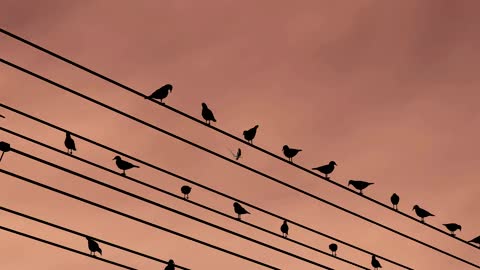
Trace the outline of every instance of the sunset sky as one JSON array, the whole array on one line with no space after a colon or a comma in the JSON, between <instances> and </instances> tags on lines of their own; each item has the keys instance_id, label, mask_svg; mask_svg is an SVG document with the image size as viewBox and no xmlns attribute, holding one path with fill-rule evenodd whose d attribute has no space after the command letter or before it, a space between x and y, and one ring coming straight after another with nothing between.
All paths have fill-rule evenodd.
<instances>
[{"instance_id":1,"label":"sunset sky","mask_svg":"<svg viewBox=\"0 0 480 270\"><path fill-rule=\"evenodd\" d=\"M282 145L303 149L293 161L308 169L335 161L338 165L330 178L344 186L353 178L376 183L365 190L365 195L389 205L392 192L400 195L399 209L412 216L415 203L434 214L425 221L445 231L444 223L457 223L463 226L457 237L468 241L480 235L479 201L480 123L479 98L480 40L480 1L468 0L366 0L240 1L146 0L128 1L0 0L0 27L148 95L164 84L173 84L173 90L164 101L170 106L200 119L202 101L212 109L218 122L212 125L242 138L242 131L259 124L255 145L282 156ZM325 204L99 106L6 65L0 63L0 102L187 178L407 266L424 270L467 270L475 268ZM274 158L0 33L0 57L230 158L230 150L242 149L244 164L480 266L480 251ZM212 269L251 270L266 268L7 176L0 173L0 205L168 261L196 270ZM285 270L307 270L320 268L106 188L9 151L0 163L1 168ZM17 149L194 216L335 269L346 270L358 268L216 214L0 131L0 139ZM11 270L112 270L121 268L0 230L0 269ZM1 225L89 253L85 239L0 210ZM63 150L65 134L0 107L0 126ZM187 183L134 161L141 167L127 171L127 175L180 195L180 187ZM101 244L104 258L142 270L164 269L165 265ZM116 154L74 137L77 147L75 155L119 172L113 159ZM192 185L191 200L234 216L232 201ZM290 224L290 238L326 251L333 241ZM279 234L282 221L245 206L251 213L242 219ZM370 268L371 256L340 244L337 256ZM380 259L384 270L403 269Z\"/></svg>"}]
</instances>

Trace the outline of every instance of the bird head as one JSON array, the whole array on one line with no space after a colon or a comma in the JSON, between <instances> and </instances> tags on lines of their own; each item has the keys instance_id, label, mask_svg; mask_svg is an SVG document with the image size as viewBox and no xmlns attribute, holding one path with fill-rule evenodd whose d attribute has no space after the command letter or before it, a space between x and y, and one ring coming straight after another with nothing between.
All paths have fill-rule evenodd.
<instances>
[{"instance_id":1,"label":"bird head","mask_svg":"<svg viewBox=\"0 0 480 270\"><path fill-rule=\"evenodd\" d=\"M260 126L258 125L256 125L255 124L254 129L256 129Z\"/></svg>"},{"instance_id":2,"label":"bird head","mask_svg":"<svg viewBox=\"0 0 480 270\"><path fill-rule=\"evenodd\" d=\"M282 149L284 150L282 151L286 151L290 148L286 145L284 145Z\"/></svg>"},{"instance_id":3,"label":"bird head","mask_svg":"<svg viewBox=\"0 0 480 270\"><path fill-rule=\"evenodd\" d=\"M202 103L202 108L207 108L207 107L206 103Z\"/></svg>"},{"instance_id":4,"label":"bird head","mask_svg":"<svg viewBox=\"0 0 480 270\"><path fill-rule=\"evenodd\" d=\"M103 257L102 251L100 247L98 247L98 251Z\"/></svg>"},{"instance_id":5,"label":"bird head","mask_svg":"<svg viewBox=\"0 0 480 270\"><path fill-rule=\"evenodd\" d=\"M72 134L68 131L66 131L66 135L69 136Z\"/></svg>"},{"instance_id":6,"label":"bird head","mask_svg":"<svg viewBox=\"0 0 480 270\"><path fill-rule=\"evenodd\" d=\"M170 84L166 84L165 87L168 88L169 92L172 92L173 88L174 87Z\"/></svg>"},{"instance_id":7,"label":"bird head","mask_svg":"<svg viewBox=\"0 0 480 270\"><path fill-rule=\"evenodd\" d=\"M459 225L457 224L459 230L461 231L462 229L461 225Z\"/></svg>"},{"instance_id":8,"label":"bird head","mask_svg":"<svg viewBox=\"0 0 480 270\"><path fill-rule=\"evenodd\" d=\"M116 156L112 159L115 160L119 160L122 158L120 156Z\"/></svg>"},{"instance_id":9,"label":"bird head","mask_svg":"<svg viewBox=\"0 0 480 270\"><path fill-rule=\"evenodd\" d=\"M419 206L418 205L414 205L414 208L413 206L412 211L419 208Z\"/></svg>"},{"instance_id":10,"label":"bird head","mask_svg":"<svg viewBox=\"0 0 480 270\"><path fill-rule=\"evenodd\" d=\"M331 161L330 160L329 165L332 165L337 166L337 165L335 161Z\"/></svg>"},{"instance_id":11,"label":"bird head","mask_svg":"<svg viewBox=\"0 0 480 270\"><path fill-rule=\"evenodd\" d=\"M168 262L168 265L174 265L174 262L171 258Z\"/></svg>"},{"instance_id":12,"label":"bird head","mask_svg":"<svg viewBox=\"0 0 480 270\"><path fill-rule=\"evenodd\" d=\"M349 180L348 185L349 187L353 182L354 180Z\"/></svg>"},{"instance_id":13,"label":"bird head","mask_svg":"<svg viewBox=\"0 0 480 270\"><path fill-rule=\"evenodd\" d=\"M283 220L285 221L282 223L287 224L287 220Z\"/></svg>"}]
</instances>

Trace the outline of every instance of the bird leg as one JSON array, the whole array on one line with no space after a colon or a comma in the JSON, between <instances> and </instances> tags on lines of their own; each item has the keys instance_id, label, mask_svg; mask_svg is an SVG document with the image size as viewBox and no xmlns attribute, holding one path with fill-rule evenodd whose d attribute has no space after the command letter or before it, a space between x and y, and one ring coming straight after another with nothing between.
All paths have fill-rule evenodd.
<instances>
[{"instance_id":1,"label":"bird leg","mask_svg":"<svg viewBox=\"0 0 480 270\"><path fill-rule=\"evenodd\" d=\"M125 170L124 169L121 175L126 176Z\"/></svg>"},{"instance_id":2,"label":"bird leg","mask_svg":"<svg viewBox=\"0 0 480 270\"><path fill-rule=\"evenodd\" d=\"M425 223L424 220L423 216L421 219L421 223Z\"/></svg>"},{"instance_id":3,"label":"bird leg","mask_svg":"<svg viewBox=\"0 0 480 270\"><path fill-rule=\"evenodd\" d=\"M236 219L241 220L241 216L242 215L238 214L238 218Z\"/></svg>"}]
</instances>

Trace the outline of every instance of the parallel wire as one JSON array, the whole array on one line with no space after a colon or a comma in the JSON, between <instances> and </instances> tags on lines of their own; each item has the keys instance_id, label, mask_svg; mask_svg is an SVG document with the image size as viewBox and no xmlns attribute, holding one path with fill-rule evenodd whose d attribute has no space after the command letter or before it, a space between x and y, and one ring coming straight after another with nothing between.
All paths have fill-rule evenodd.
<instances>
[{"instance_id":1,"label":"parallel wire","mask_svg":"<svg viewBox=\"0 0 480 270\"><path fill-rule=\"evenodd\" d=\"M219 154L213 151L160 128L128 114L94 99L80 93L26 69L0 58L0 62L19 70L30 75L71 93L81 97L91 102L101 106L144 125L163 133L202 150L241 167L264 177L270 180L324 203L378 226L394 233L415 242L455 259L480 269L480 266L431 245L407 235L380 223L356 213L343 207L337 205L318 196L303 190L271 176Z\"/></svg>"},{"instance_id":2,"label":"parallel wire","mask_svg":"<svg viewBox=\"0 0 480 270\"><path fill-rule=\"evenodd\" d=\"M269 234L282 238L282 236L269 230L263 228L243 220L237 220L236 218L215 209L206 206L191 200L186 200L181 196L175 194L134 178L129 176L125 176L120 173L95 163L85 159L72 155L70 155L64 151L58 149L51 146L35 140L7 129L0 127L0 130L5 131L11 134L31 142L67 156L72 157L75 159L118 176L121 176L131 181L149 188L163 193L176 198L182 201L195 205L199 207L217 214L230 219L238 221L246 225ZM341 261L355 266L359 268L368 270L370 269L366 267L340 257L334 256L329 253L296 240L289 238L283 238L286 240L301 246L315 251L334 258Z\"/></svg>"},{"instance_id":3,"label":"parallel wire","mask_svg":"<svg viewBox=\"0 0 480 270\"><path fill-rule=\"evenodd\" d=\"M248 257L239 254L206 242L197 239L164 227L147 221L111 208L94 202L72 194L63 191L41 183L31 179L11 172L0 168L0 172L11 176L26 182L43 188L51 191L74 199L107 211L127 218L149 226L181 237L189 240L209 247L220 251L243 259L270 269L281 270L280 268L276 267Z\"/></svg>"},{"instance_id":4,"label":"parallel wire","mask_svg":"<svg viewBox=\"0 0 480 270\"><path fill-rule=\"evenodd\" d=\"M276 218L283 220L287 220L292 224L316 234L338 242L344 245L365 253L371 255L375 255L379 258L406 269L413 269L409 267L372 252L338 239L314 229L306 226L293 220L261 208L247 202L226 194L204 185L174 173L152 164L115 149L95 141L76 133L68 131L74 136L82 140L99 147L130 159L156 170L164 173L181 180L199 187L213 193L223 197L240 203L258 211ZM63 128L16 109L0 103L0 107L2 107L30 119L62 132L67 132L67 130ZM1 127L0 129L6 132L9 132L9 130Z\"/></svg>"},{"instance_id":5,"label":"parallel wire","mask_svg":"<svg viewBox=\"0 0 480 270\"><path fill-rule=\"evenodd\" d=\"M95 239L96 242L99 242L112 247L146 258L165 264L169 262L149 255L144 254L122 246L94 237L91 235L87 235L71 229L49 222L14 210L1 206L0 205L0 210L28 219L56 228L66 232L80 236L85 237L89 236ZM189 270L191 269L175 264L175 267L179 269Z\"/></svg>"},{"instance_id":6,"label":"parallel wire","mask_svg":"<svg viewBox=\"0 0 480 270\"><path fill-rule=\"evenodd\" d=\"M15 230L2 226L0 226L0 229L28 238L56 247L62 249L75 253L82 255L102 261L125 269L136 270L138 269L118 263L113 261L98 257L93 257L90 255L81 251L65 246L40 238Z\"/></svg>"},{"instance_id":7,"label":"parallel wire","mask_svg":"<svg viewBox=\"0 0 480 270\"><path fill-rule=\"evenodd\" d=\"M458 237L452 238L450 234L447 232L430 224L424 223L412 216L400 211L397 211L390 206L383 203L370 197L363 196L351 189L341 184L314 172L304 167L289 161L265 149L249 143L246 141L234 135L214 126L205 124L205 122L188 114L170 106L152 99L149 99L151 102L170 110L204 126L216 131L228 137L251 147L268 155L284 162L294 167L312 175L322 179L353 194L359 196L402 216L406 217L418 223L428 227L449 237L456 240L473 247L477 248L474 244ZM127 91L143 98L147 97L146 95L114 80L77 63L42 47L5 30L0 28L0 32L43 52L78 68L121 88Z\"/></svg>"}]
</instances>

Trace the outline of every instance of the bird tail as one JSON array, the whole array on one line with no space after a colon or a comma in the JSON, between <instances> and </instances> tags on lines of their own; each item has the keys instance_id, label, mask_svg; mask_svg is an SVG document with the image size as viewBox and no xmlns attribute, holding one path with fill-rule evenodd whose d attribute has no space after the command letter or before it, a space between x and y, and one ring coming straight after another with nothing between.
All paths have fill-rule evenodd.
<instances>
[{"instance_id":1,"label":"bird tail","mask_svg":"<svg viewBox=\"0 0 480 270\"><path fill-rule=\"evenodd\" d=\"M217 122L216 119L212 119L213 122Z\"/></svg>"},{"instance_id":2,"label":"bird tail","mask_svg":"<svg viewBox=\"0 0 480 270\"><path fill-rule=\"evenodd\" d=\"M134 165L135 168L141 168L137 165Z\"/></svg>"}]
</instances>

